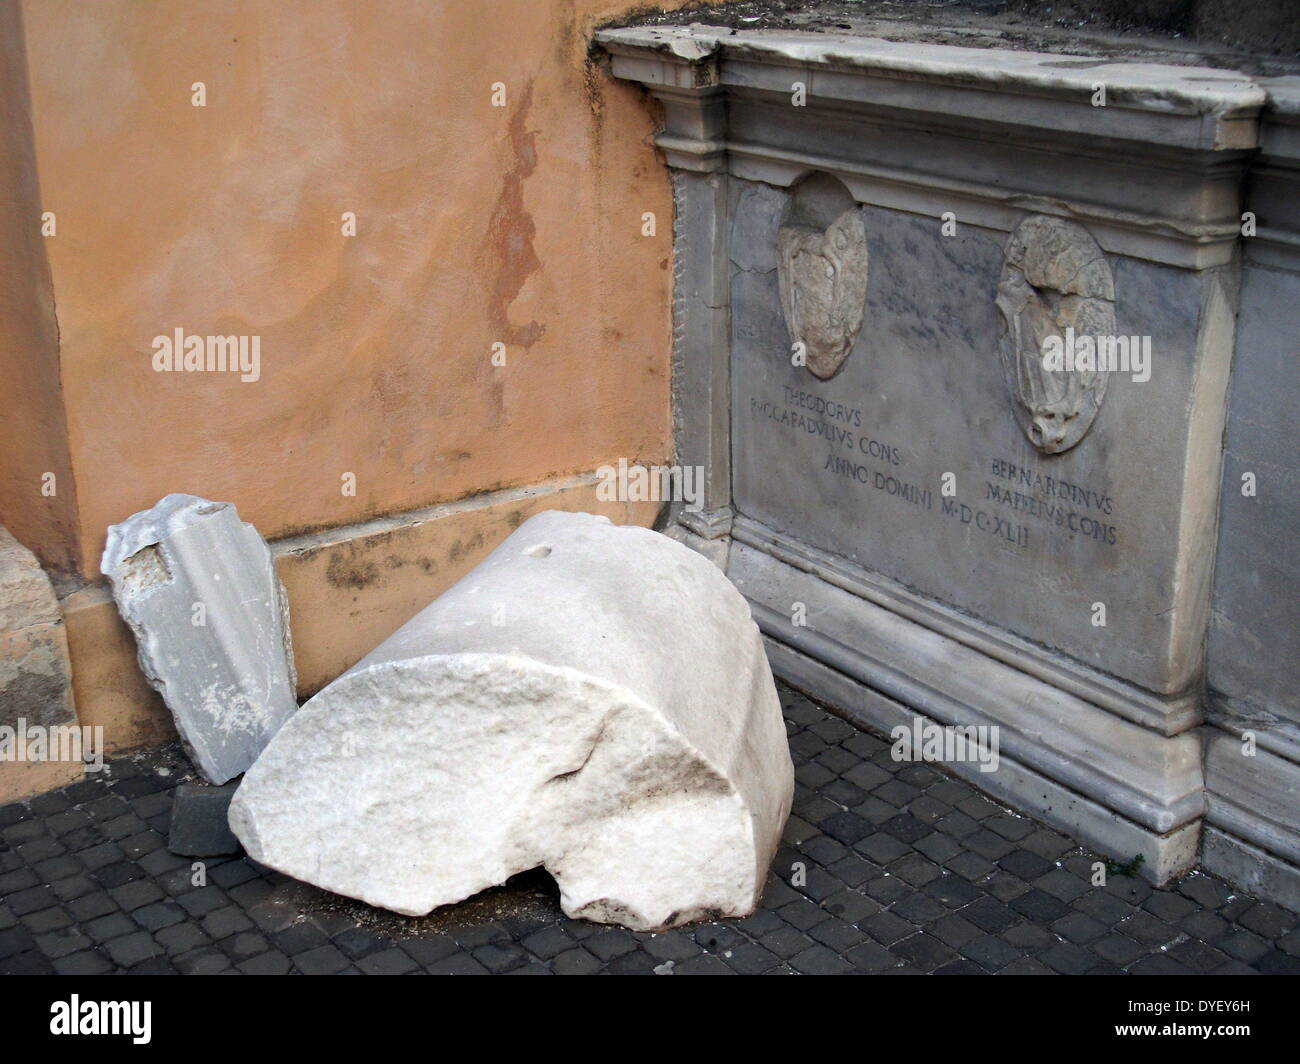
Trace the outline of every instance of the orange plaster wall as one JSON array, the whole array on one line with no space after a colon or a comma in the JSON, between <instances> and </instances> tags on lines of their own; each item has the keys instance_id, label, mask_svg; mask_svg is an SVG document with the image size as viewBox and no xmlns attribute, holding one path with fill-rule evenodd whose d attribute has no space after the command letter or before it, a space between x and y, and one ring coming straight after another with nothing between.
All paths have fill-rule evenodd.
<instances>
[{"instance_id":1,"label":"orange plaster wall","mask_svg":"<svg viewBox=\"0 0 1300 1064\"><path fill-rule=\"evenodd\" d=\"M671 195L665 171L653 154L649 113L638 93L586 65L590 28L636 5L625 0L244 0L96 0L25 0L22 5L41 205L58 213L58 237L46 241L61 338L62 387L78 504L76 540L88 576L95 572L107 526L177 490L232 502L268 539L585 470L621 456L652 463L669 455ZM180 327L188 334L259 335L262 377L153 371L151 341ZM492 83L505 83L507 107L491 107ZM191 106L191 85L205 82L207 107ZM357 236L340 233L345 210L357 214ZM491 363L493 341L507 344L505 368ZM657 216L657 235L640 235L645 210ZM355 498L340 491L344 473L356 474Z\"/></svg>"},{"instance_id":2,"label":"orange plaster wall","mask_svg":"<svg viewBox=\"0 0 1300 1064\"><path fill-rule=\"evenodd\" d=\"M41 197L36 169L27 86L27 71L20 10L13 0L0 0L0 521L48 567L69 570L77 569L76 501L60 387L58 334L45 238L41 234Z\"/></svg>"}]
</instances>

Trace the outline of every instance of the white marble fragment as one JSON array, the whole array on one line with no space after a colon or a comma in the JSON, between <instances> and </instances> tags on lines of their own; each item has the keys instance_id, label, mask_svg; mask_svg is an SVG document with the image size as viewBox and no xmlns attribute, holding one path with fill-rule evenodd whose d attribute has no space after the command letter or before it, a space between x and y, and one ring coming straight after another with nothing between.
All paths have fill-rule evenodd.
<instances>
[{"instance_id":1,"label":"white marble fragment","mask_svg":"<svg viewBox=\"0 0 1300 1064\"><path fill-rule=\"evenodd\" d=\"M408 915L423 914L542 865L556 878L566 914L646 930L754 910L790 807L794 777L780 707L760 637L742 597L712 563L663 535L590 515L549 511L531 518L467 576L306 705L289 721L246 776L231 806L230 825L253 859L321 887Z\"/></svg>"},{"instance_id":2,"label":"white marble fragment","mask_svg":"<svg viewBox=\"0 0 1300 1064\"><path fill-rule=\"evenodd\" d=\"M116 606L136 638L141 669L172 711L179 734L194 764L208 781L219 785L246 771L297 707L287 600L265 541L251 524L241 522L234 505L173 493L151 508L110 527L100 570L111 579Z\"/></svg>"}]
</instances>

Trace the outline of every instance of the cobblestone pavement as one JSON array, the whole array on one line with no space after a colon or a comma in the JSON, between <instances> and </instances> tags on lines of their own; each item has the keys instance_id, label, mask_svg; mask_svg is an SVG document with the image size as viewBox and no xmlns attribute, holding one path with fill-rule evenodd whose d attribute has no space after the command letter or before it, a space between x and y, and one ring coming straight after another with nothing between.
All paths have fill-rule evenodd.
<instances>
[{"instance_id":1,"label":"cobblestone pavement","mask_svg":"<svg viewBox=\"0 0 1300 1064\"><path fill-rule=\"evenodd\" d=\"M1057 833L994 804L968 785L926 765L893 763L887 742L852 727L789 689L781 689L798 778L793 814L760 910L751 917L649 934L566 919L551 879L539 871L420 919L404 918L316 890L241 858L207 860L206 885L196 886L190 860L166 851L172 787L193 777L184 756L175 745L110 763L107 771L50 794L0 809L0 973L503 973L522 974L639 973L1300 973L1300 935L1295 914L1235 891L1217 878L1195 873L1164 891L1116 874L1101 889L1090 886L1092 857Z\"/></svg>"}]
</instances>

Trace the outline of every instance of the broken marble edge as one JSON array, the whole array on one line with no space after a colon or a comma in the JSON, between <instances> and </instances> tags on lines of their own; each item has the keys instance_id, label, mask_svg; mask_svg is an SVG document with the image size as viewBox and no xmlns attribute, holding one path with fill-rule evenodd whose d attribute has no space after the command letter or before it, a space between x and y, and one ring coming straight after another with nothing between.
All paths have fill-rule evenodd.
<instances>
[{"instance_id":1,"label":"broken marble edge","mask_svg":"<svg viewBox=\"0 0 1300 1064\"><path fill-rule=\"evenodd\" d=\"M112 580L114 571L124 562L146 548L157 544L171 534L189 526L194 520L183 520L187 516L194 519L232 507L232 503L215 501L183 493L168 493L152 506L142 509L107 527L105 548L101 557L100 572ZM194 512L194 504L212 508L202 513Z\"/></svg>"},{"instance_id":2,"label":"broken marble edge","mask_svg":"<svg viewBox=\"0 0 1300 1064\"><path fill-rule=\"evenodd\" d=\"M743 837L739 840L749 851L752 878L744 909L725 914L727 918L745 918L758 908L782 840L782 833L790 815L795 781L784 728L777 730L784 743L789 772L786 785L776 794L738 784L734 765L723 769L675 720L629 687L576 667L542 661L528 654L505 651L462 651L454 653L431 653L399 659L404 669L444 662L493 668L508 661L526 670L553 675L571 683L608 692L612 704L624 709L638 709L676 739L715 779L726 783L728 800L740 808ZM293 878L302 878L302 869L275 858L264 845L255 809L262 771L256 763L249 770L250 787L239 786L235 791L226 816L231 831L250 858ZM561 874L553 870L551 861L544 859L510 872L500 881L485 882L469 894L425 908L399 909L375 894L336 883L326 885L319 879L302 879L326 891L416 918L462 902L504 882L511 877L540 867L555 879L562 896L568 894ZM346 687L366 684L366 677L388 671L395 662L385 658L369 664L363 659L304 704L296 715L298 727L310 725L312 715L334 716L339 708L313 704L324 696L347 697ZM662 930L704 918L702 914L662 926ZM736 750L747 749L742 734Z\"/></svg>"},{"instance_id":3,"label":"broken marble edge","mask_svg":"<svg viewBox=\"0 0 1300 1064\"><path fill-rule=\"evenodd\" d=\"M629 687L576 667L547 662L520 651L485 651L432 652L398 659L404 664L428 664L443 661L481 661L484 665L509 662L580 683L590 684L607 692L621 705L638 708L662 723L667 731L678 737L715 776L727 782L732 792L750 812L751 835L758 816L751 798L734 780L734 765L722 766L701 747L694 737L671 717ZM337 685L360 683L362 677L381 673L395 661L378 655L386 644L382 644L301 705L297 715L321 712L320 707L312 704L329 692L338 698ZM752 621L755 637L761 641L762 632L756 621ZM779 818L779 809L782 802L773 812ZM736 749L745 747L742 741Z\"/></svg>"},{"instance_id":4,"label":"broken marble edge","mask_svg":"<svg viewBox=\"0 0 1300 1064\"><path fill-rule=\"evenodd\" d=\"M276 556L270 545L251 522L243 521L233 503L208 499L186 493L169 493L153 506L136 512L122 521L109 526L99 571L112 582L114 571L124 562L147 547L157 545L169 535L189 526L190 520L177 520L189 512L193 504L212 508L200 513L192 513L193 518L201 518L225 509L233 509L236 520L260 539L267 550L276 591L282 638L291 691L297 691L297 674L293 651L289 604L286 590L275 568ZM145 519L161 507L167 507L150 521Z\"/></svg>"},{"instance_id":5,"label":"broken marble edge","mask_svg":"<svg viewBox=\"0 0 1300 1064\"><path fill-rule=\"evenodd\" d=\"M964 47L957 45L905 42L876 37L854 37L808 31L740 30L718 27L680 25L653 27L628 27L599 30L593 38L598 45L659 52L688 63L698 63L713 57L779 61L864 71L901 79L929 79L967 87L1077 93L1089 98L1103 76L1112 106L1144 110L1216 115L1222 117L1250 117L1262 110L1268 95L1256 80L1239 72L1207 67L1105 59L1085 55ZM1089 64L1074 71L1063 65L1072 62Z\"/></svg>"}]
</instances>

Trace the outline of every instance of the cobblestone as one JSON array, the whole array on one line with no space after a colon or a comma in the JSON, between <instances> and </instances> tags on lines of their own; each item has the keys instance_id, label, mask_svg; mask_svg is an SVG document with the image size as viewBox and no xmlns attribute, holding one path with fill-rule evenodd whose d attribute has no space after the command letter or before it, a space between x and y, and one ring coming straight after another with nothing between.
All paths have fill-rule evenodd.
<instances>
[{"instance_id":1,"label":"cobblestone","mask_svg":"<svg viewBox=\"0 0 1300 1064\"><path fill-rule=\"evenodd\" d=\"M110 762L103 776L0 809L0 973L102 974L116 971L255 974L410 973L612 974L1065 973L1300 973L1298 916L1198 871L1163 889L1115 875L1103 886L1092 885L1093 856L1054 831L999 805L935 766L893 763L888 744L847 724L801 695L781 687L797 778L795 805L759 909L753 916L649 934L564 918L553 881L539 871L420 919L402 918L298 883L242 857L192 861L169 854L163 845L172 788L194 777L177 746Z\"/></svg>"}]
</instances>

